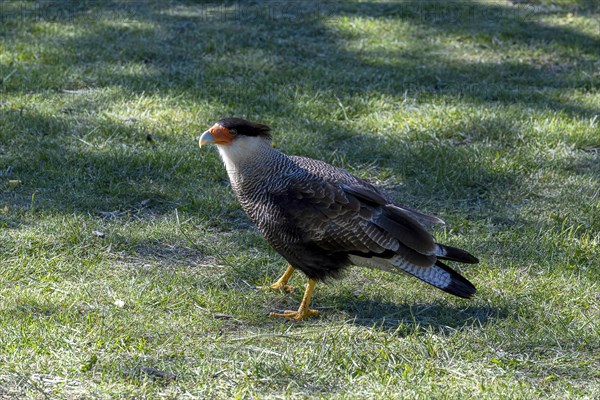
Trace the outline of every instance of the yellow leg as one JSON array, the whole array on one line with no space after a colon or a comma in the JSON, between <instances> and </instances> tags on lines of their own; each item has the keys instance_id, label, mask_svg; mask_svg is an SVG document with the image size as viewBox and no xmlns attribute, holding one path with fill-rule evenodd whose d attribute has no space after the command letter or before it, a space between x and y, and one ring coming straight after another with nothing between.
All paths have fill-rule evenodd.
<instances>
[{"instance_id":1,"label":"yellow leg","mask_svg":"<svg viewBox=\"0 0 600 400\"><path fill-rule=\"evenodd\" d=\"M288 281L295 270L295 268L288 264L288 267L282 276L273 284L269 286L260 286L256 288L263 290L273 289L276 290L282 290L291 293L296 289L292 286L287 284Z\"/></svg>"},{"instance_id":2,"label":"yellow leg","mask_svg":"<svg viewBox=\"0 0 600 400\"><path fill-rule=\"evenodd\" d=\"M301 320L305 318L318 315L318 311L313 309L309 309L310 300L316 284L316 279L309 279L304 296L298 310L296 311L291 310L287 310L282 313L275 313L273 312L268 315L271 317L280 317L287 318L295 320Z\"/></svg>"}]
</instances>

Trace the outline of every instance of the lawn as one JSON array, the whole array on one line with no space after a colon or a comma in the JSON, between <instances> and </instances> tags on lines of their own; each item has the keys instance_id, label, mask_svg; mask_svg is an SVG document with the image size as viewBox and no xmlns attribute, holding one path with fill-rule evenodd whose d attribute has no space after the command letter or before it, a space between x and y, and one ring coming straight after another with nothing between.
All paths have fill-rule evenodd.
<instances>
[{"instance_id":1,"label":"lawn","mask_svg":"<svg viewBox=\"0 0 600 400\"><path fill-rule=\"evenodd\" d=\"M206 2L167 1L0 2L0 398L215 398L598 399L600 393L600 8L595 1L291 1ZM322 159L382 186L396 201L439 216L448 224L433 231L440 242L464 248L481 258L481 264L456 267L479 288L473 300L457 299L409 277L353 268L340 280L318 285L312 302L322 316L297 323L267 318L269 311L297 307L302 293L257 292L254 286L272 283L285 268L285 261L265 243L237 205L216 150L197 148L198 136L222 116L239 116L271 125L276 147L285 152ZM297 273L291 283L302 289L306 279Z\"/></svg>"}]
</instances>

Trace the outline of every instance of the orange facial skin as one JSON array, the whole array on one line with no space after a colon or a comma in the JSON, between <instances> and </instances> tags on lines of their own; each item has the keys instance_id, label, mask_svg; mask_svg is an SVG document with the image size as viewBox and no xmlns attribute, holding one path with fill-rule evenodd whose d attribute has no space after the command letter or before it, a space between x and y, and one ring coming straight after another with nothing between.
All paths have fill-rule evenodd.
<instances>
[{"instance_id":1,"label":"orange facial skin","mask_svg":"<svg viewBox=\"0 0 600 400\"><path fill-rule=\"evenodd\" d=\"M214 144L223 145L227 145L231 143L235 135L231 133L228 129L218 124L216 124L208 130L214 138Z\"/></svg>"}]
</instances>

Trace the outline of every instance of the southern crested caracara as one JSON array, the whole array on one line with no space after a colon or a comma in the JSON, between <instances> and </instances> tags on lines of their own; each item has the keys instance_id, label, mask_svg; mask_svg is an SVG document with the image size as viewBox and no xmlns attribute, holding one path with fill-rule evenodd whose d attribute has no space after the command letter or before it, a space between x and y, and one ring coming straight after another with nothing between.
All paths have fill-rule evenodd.
<instances>
[{"instance_id":1,"label":"southern crested caracara","mask_svg":"<svg viewBox=\"0 0 600 400\"><path fill-rule=\"evenodd\" d=\"M234 191L243 209L272 246L288 261L289 265L282 277L269 288L293 291L287 283L294 270L299 268L309 279L303 299L298 310L269 314L274 317L284 317L298 320L317 315L317 311L309 308L310 299L317 280L338 276L344 268L354 265L410 274L448 293L465 298L471 297L477 291L471 283L440 260L449 260L467 263L478 263L477 259L466 251L437 243L423 226L443 222L439 219L393 203L376 187L344 170L314 159L286 155L271 147L270 127L238 118L225 118L218 121L200 137L199 145L215 143L224 162Z\"/></svg>"}]
</instances>

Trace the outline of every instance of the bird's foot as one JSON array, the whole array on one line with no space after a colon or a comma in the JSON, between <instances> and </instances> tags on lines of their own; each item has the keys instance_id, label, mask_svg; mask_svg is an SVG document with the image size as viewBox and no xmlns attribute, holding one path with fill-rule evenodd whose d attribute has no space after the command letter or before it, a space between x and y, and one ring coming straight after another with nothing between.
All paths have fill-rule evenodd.
<instances>
[{"instance_id":1,"label":"bird's foot","mask_svg":"<svg viewBox=\"0 0 600 400\"><path fill-rule=\"evenodd\" d=\"M263 291L270 290L275 290L282 291L290 293L293 293L295 289L296 288L292 286L278 281L278 282L268 286L257 286L256 288Z\"/></svg>"},{"instance_id":2,"label":"bird's foot","mask_svg":"<svg viewBox=\"0 0 600 400\"><path fill-rule=\"evenodd\" d=\"M296 311L292 310L286 310L281 313L271 312L268 317L286 318L298 321L310 317L315 317L319 314L317 310L305 308L301 308Z\"/></svg>"}]
</instances>

